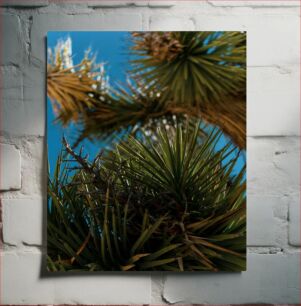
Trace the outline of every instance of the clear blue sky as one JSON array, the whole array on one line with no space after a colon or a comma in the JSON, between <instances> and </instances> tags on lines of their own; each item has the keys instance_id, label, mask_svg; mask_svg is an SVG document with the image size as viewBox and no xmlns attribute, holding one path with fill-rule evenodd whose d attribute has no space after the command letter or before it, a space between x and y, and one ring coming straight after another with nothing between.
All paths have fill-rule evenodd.
<instances>
[{"instance_id":1,"label":"clear blue sky","mask_svg":"<svg viewBox=\"0 0 301 306\"><path fill-rule=\"evenodd\" d=\"M111 85L117 82L121 82L124 83L126 79L126 71L130 69L129 62L129 54L128 50L130 45L129 32L48 32L47 40L48 48L54 49L59 40L70 37L72 41L73 64L78 64L83 58L86 50L90 48L94 54L97 53L96 63L105 62L106 72L109 76ZM53 123L55 117L53 113L50 101L48 99L47 108L47 130L48 152L48 158L50 167L50 171L52 174L59 153L61 149L61 141L63 133L70 140L76 140L75 128L64 129L58 124ZM86 140L82 143L85 148L85 152L89 154L90 158L93 158L105 144L100 142L92 143ZM236 172L245 164L245 160L241 156L234 172ZM219 147L222 147L228 140L224 137L220 140Z\"/></svg>"}]
</instances>

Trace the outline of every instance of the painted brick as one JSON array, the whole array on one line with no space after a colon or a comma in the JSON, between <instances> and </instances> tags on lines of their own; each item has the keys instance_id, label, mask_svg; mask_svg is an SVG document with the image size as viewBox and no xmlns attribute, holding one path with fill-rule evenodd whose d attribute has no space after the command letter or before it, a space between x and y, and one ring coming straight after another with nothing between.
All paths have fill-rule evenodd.
<instances>
[{"instance_id":1,"label":"painted brick","mask_svg":"<svg viewBox=\"0 0 301 306\"><path fill-rule=\"evenodd\" d=\"M9 253L1 252L2 272L2 295L1 299L3 304L39 304L37 303L46 304L50 304L54 303L55 295L55 289L53 281L49 280L42 280L40 277L40 272L42 261L42 257L40 253L17 253L13 252Z\"/></svg>"},{"instance_id":2,"label":"painted brick","mask_svg":"<svg viewBox=\"0 0 301 306\"><path fill-rule=\"evenodd\" d=\"M248 137L247 144L247 169L248 195L277 195L282 196L285 194L294 194L299 191L300 177L300 165L299 150L300 146L299 141L299 137Z\"/></svg>"},{"instance_id":3,"label":"painted brick","mask_svg":"<svg viewBox=\"0 0 301 306\"><path fill-rule=\"evenodd\" d=\"M156 7L169 8L175 5L177 3L174 1L164 1L158 0L160 1L152 0L141 0L131 1L123 0L125 1L119 0L111 0L107 1L99 0L85 0L84 5L85 3L88 7L103 8L112 8L129 7L127 6L134 7L145 7L147 6L152 7ZM70 3L74 4L83 4L83 1L79 0L75 0ZM61 0L51 0L49 1L55 3L59 4Z\"/></svg>"},{"instance_id":4,"label":"painted brick","mask_svg":"<svg viewBox=\"0 0 301 306\"><path fill-rule=\"evenodd\" d=\"M154 305L160 305L162 302L162 298L161 293L163 289L163 277L164 273L157 273L152 275L151 276L151 304Z\"/></svg>"},{"instance_id":5,"label":"painted brick","mask_svg":"<svg viewBox=\"0 0 301 306\"><path fill-rule=\"evenodd\" d=\"M23 244L36 245L42 245L43 239L43 221L45 221L45 218L43 218L43 207L46 213L46 202L41 199L2 199L3 219L3 239L4 243L11 245L19 246Z\"/></svg>"},{"instance_id":6,"label":"painted brick","mask_svg":"<svg viewBox=\"0 0 301 306\"><path fill-rule=\"evenodd\" d=\"M294 246L301 246L301 242L300 231L301 231L300 226L300 194L295 195L290 197L289 206L289 243Z\"/></svg>"},{"instance_id":7,"label":"painted brick","mask_svg":"<svg viewBox=\"0 0 301 306\"><path fill-rule=\"evenodd\" d=\"M299 291L300 275L300 254L276 254L272 255L264 254L248 254L248 271L240 273L220 273L184 274L180 276L169 273L166 277L163 295L164 299L170 303L179 303L183 304L188 303L222 304L265 303L298 303L300 299Z\"/></svg>"},{"instance_id":8,"label":"painted brick","mask_svg":"<svg viewBox=\"0 0 301 306\"><path fill-rule=\"evenodd\" d=\"M6 35L2 35L1 42L1 57L0 62L2 65L17 64L21 63L24 55L25 47L24 43L22 40L21 29L21 25L18 16L14 14L2 13L0 15L1 25L1 29Z\"/></svg>"},{"instance_id":9,"label":"painted brick","mask_svg":"<svg viewBox=\"0 0 301 306\"><path fill-rule=\"evenodd\" d=\"M23 94L24 110L22 114L23 120L15 121L16 125L15 129L19 128L17 132L20 136L21 134L28 135L43 136L45 135L46 119L45 117L46 113L46 74L44 66L39 68L32 64L33 65L26 65L23 70L24 75L23 80L23 87L24 85Z\"/></svg>"},{"instance_id":10,"label":"painted brick","mask_svg":"<svg viewBox=\"0 0 301 306\"><path fill-rule=\"evenodd\" d=\"M193 20L188 17L189 16L185 17L181 16L181 17L166 15L154 15L150 17L150 24L149 26L151 31L187 31L194 30L194 25Z\"/></svg>"},{"instance_id":11,"label":"painted brick","mask_svg":"<svg viewBox=\"0 0 301 306\"><path fill-rule=\"evenodd\" d=\"M2 111L1 115L2 127L2 132L6 132L12 134L22 132L22 129L18 128L18 125L22 123L21 117L24 112L24 106L22 102L23 96L22 74L19 68L17 68L14 66L6 66L0 67L0 71L1 79L0 88L2 96Z\"/></svg>"},{"instance_id":12,"label":"painted brick","mask_svg":"<svg viewBox=\"0 0 301 306\"><path fill-rule=\"evenodd\" d=\"M0 144L0 162L1 166L0 171L0 191L9 190L16 190L21 188L21 158L20 151L12 145L4 144Z\"/></svg>"},{"instance_id":13,"label":"painted brick","mask_svg":"<svg viewBox=\"0 0 301 306\"><path fill-rule=\"evenodd\" d=\"M300 69L296 66L287 66L286 68L274 67L248 67L247 72L247 78L248 82L247 91L247 130L249 136L287 135L300 135L300 86L299 81Z\"/></svg>"},{"instance_id":14,"label":"painted brick","mask_svg":"<svg viewBox=\"0 0 301 306\"><path fill-rule=\"evenodd\" d=\"M242 1L238 0L234 1L220 1L208 0L207 2L211 5L215 7L259 7L257 8L266 7L297 7L299 6L299 2L298 0L292 1L254 1Z\"/></svg>"},{"instance_id":15,"label":"painted brick","mask_svg":"<svg viewBox=\"0 0 301 306\"><path fill-rule=\"evenodd\" d=\"M32 7L37 7L46 6L50 3L49 2L48 0L0 0L0 6L13 7L27 7L25 6Z\"/></svg>"},{"instance_id":16,"label":"painted brick","mask_svg":"<svg viewBox=\"0 0 301 306\"><path fill-rule=\"evenodd\" d=\"M46 144L44 138L41 137L28 140L24 140L21 144L22 148L21 155L22 153L22 193L27 196L43 197L46 195L47 177L47 155Z\"/></svg>"},{"instance_id":17,"label":"painted brick","mask_svg":"<svg viewBox=\"0 0 301 306\"><path fill-rule=\"evenodd\" d=\"M299 26L299 13L297 8L289 13L283 12L279 13L271 11L269 13L251 9L241 9L237 11L232 10L226 13L213 14L203 13L198 11L197 15L193 15L196 25L196 29L201 30L214 31L222 29L226 31L247 31L247 44L248 56L247 58L249 66L271 66L276 65L282 67L293 65L298 66L300 61L299 48L300 43Z\"/></svg>"},{"instance_id":18,"label":"painted brick","mask_svg":"<svg viewBox=\"0 0 301 306\"><path fill-rule=\"evenodd\" d=\"M248 246L275 246L276 225L276 221L273 215L273 209L275 202L280 201L275 197L267 197L251 195L247 197L247 226L248 224L247 238Z\"/></svg>"},{"instance_id":19,"label":"painted brick","mask_svg":"<svg viewBox=\"0 0 301 306\"><path fill-rule=\"evenodd\" d=\"M161 7L166 8L171 7L179 3L180 2L175 1L171 1L157 0L159 1L153 0L149 0L149 6L152 7Z\"/></svg>"},{"instance_id":20,"label":"painted brick","mask_svg":"<svg viewBox=\"0 0 301 306\"><path fill-rule=\"evenodd\" d=\"M136 6L148 6L149 2L150 1L139 0L141 1L123 1L117 0L107 1L97 0L93 0L91 1L89 0L85 2L90 7L99 7L110 8L117 7Z\"/></svg>"},{"instance_id":21,"label":"painted brick","mask_svg":"<svg viewBox=\"0 0 301 306\"><path fill-rule=\"evenodd\" d=\"M3 66L1 67L0 68L0 74L1 84L0 82L1 97L3 100L7 100L11 103L15 102L19 103L21 102L23 97L22 94L22 73L20 69L15 66ZM8 114L3 113L3 118L2 120L9 116L8 115Z\"/></svg>"},{"instance_id":22,"label":"painted brick","mask_svg":"<svg viewBox=\"0 0 301 306\"><path fill-rule=\"evenodd\" d=\"M25 65L22 70L15 66L8 66L0 67L0 76L1 80L0 84L0 88L2 96L2 111L1 115L2 125L2 131L9 135L15 135L19 136L24 135L45 135L45 74L40 70L32 66Z\"/></svg>"},{"instance_id":23,"label":"painted brick","mask_svg":"<svg viewBox=\"0 0 301 306\"><path fill-rule=\"evenodd\" d=\"M142 18L140 14L120 13L108 13L85 15L71 15L61 14L42 14L34 16L31 34L32 40L32 55L41 66L44 66L46 50L45 47L45 38L48 31L64 30L66 31L77 30L86 31L117 30L121 31L134 30L142 30Z\"/></svg>"},{"instance_id":24,"label":"painted brick","mask_svg":"<svg viewBox=\"0 0 301 306\"><path fill-rule=\"evenodd\" d=\"M125 274L119 273L111 274L94 272L87 277L86 273L68 274L56 274L44 272L41 275L41 269L44 270L45 256L38 252L7 252L1 254L2 258L2 303L5 304L101 304L137 304L141 303L146 304L150 302L150 276L143 274Z\"/></svg>"}]
</instances>

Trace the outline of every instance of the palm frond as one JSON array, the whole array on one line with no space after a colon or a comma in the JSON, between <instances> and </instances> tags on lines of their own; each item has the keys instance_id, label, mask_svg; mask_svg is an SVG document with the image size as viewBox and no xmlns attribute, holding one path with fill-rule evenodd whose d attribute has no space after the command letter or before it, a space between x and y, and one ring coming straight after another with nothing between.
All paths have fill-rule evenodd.
<instances>
[{"instance_id":1,"label":"palm frond","mask_svg":"<svg viewBox=\"0 0 301 306\"><path fill-rule=\"evenodd\" d=\"M134 32L133 37L134 45L131 52L139 57L132 61L133 65L132 73L136 78L140 78L149 85L149 90L162 90L162 95L161 99L170 105L185 108L195 112L208 122L219 126L241 148L245 148L246 124L245 116L246 112L246 34L242 32Z\"/></svg>"},{"instance_id":2,"label":"palm frond","mask_svg":"<svg viewBox=\"0 0 301 306\"><path fill-rule=\"evenodd\" d=\"M244 169L236 176L232 178L232 170L236 163L238 153L229 144L219 150L215 148L221 133L216 129L205 135L199 136L200 122L196 122L193 129L190 123L179 122L176 128L158 130L158 138L156 142L144 134L143 141L131 137L127 142L122 142L111 152L99 156L91 163L77 153L65 141L66 153L59 157L54 177L48 181L48 267L50 271L89 270L115 270L128 271L149 270L182 271L209 271L226 270L237 271L245 269L245 232L246 228L245 207L245 186ZM75 162L77 171L72 166Z\"/></svg>"},{"instance_id":3,"label":"palm frond","mask_svg":"<svg viewBox=\"0 0 301 306\"><path fill-rule=\"evenodd\" d=\"M198 106L206 102L217 103L223 103L225 97L245 94L246 68L246 36L244 32L133 32L133 38L134 44L133 48L133 53L141 57L132 61L134 66L132 73L137 74L153 87L167 88L164 92L166 99L170 99L175 101L179 104ZM171 46L177 45L176 52ZM170 43L166 43L166 36L167 36ZM148 43L150 39L153 43Z\"/></svg>"},{"instance_id":4,"label":"palm frond","mask_svg":"<svg viewBox=\"0 0 301 306\"><path fill-rule=\"evenodd\" d=\"M51 50L49 50L49 58L47 68L47 93L52 103L53 108L57 115L57 120L62 122L65 125L71 121L71 120L77 122L85 112L86 109L93 108L99 99L105 100L108 88L107 80L104 73L104 68L103 64L95 64L95 60L88 51L87 51L84 59L78 65L73 65L72 57L71 42L70 38L63 42L59 42L55 50L54 56Z\"/></svg>"},{"instance_id":5,"label":"palm frond","mask_svg":"<svg viewBox=\"0 0 301 306\"><path fill-rule=\"evenodd\" d=\"M246 68L245 55L246 51L245 40L245 33L237 32L134 32L134 40L133 53L139 56L133 63L131 74L133 81L128 83L126 87L114 88L108 85L103 66L96 71L94 59L88 56L78 65L73 65L65 46L58 46L55 56L49 56L48 72L47 76L48 94L58 115L58 120L66 125L71 121L75 121L80 133L77 143L87 137L91 139L113 137L123 131L136 134L142 130L153 130L164 121L172 122L172 116L181 117L192 116L202 119L211 124L216 125L229 136L238 147L245 149L246 143L246 107L245 96Z\"/></svg>"}]
</instances>

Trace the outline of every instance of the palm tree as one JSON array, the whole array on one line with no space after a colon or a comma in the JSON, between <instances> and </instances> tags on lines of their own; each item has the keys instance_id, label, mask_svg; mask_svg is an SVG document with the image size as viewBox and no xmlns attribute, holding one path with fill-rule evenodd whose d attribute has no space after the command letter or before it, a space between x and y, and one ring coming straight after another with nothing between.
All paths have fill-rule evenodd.
<instances>
[{"instance_id":1,"label":"palm tree","mask_svg":"<svg viewBox=\"0 0 301 306\"><path fill-rule=\"evenodd\" d=\"M246 38L245 32L132 32L133 42L132 53L138 58L132 61L133 68L130 74L132 80L126 88L113 89L104 80L106 79L103 67L97 74L93 60L87 56L79 65L66 68L62 63L67 54L65 45L57 49L55 60L49 63L47 79L49 97L58 105L58 118L65 124L72 120L78 121L82 127L80 140L86 137L94 137L101 138L112 135L115 131L127 129L132 130L149 125L153 121L159 121L163 118L169 120L173 115L180 116L184 115L198 117L211 124L216 125L229 136L238 147L245 150L246 144Z\"/></svg>"},{"instance_id":2,"label":"palm tree","mask_svg":"<svg viewBox=\"0 0 301 306\"><path fill-rule=\"evenodd\" d=\"M242 151L246 146L246 102L246 35L240 32L135 32L131 35L133 60L128 82L124 87L110 86L103 64L98 65L89 51L79 65L73 65L71 54L71 41L60 42L54 53L49 55L47 79L48 95L57 114L57 121L65 126L72 122L76 124L80 133L76 144L72 146L63 138L64 149L58 157L54 175L48 178L48 269L52 271L87 270L115 270L132 271L151 270L174 271L240 271L245 269L246 257L245 166L235 175L234 170ZM113 148L104 150L91 162L83 155L84 147L78 153L75 148L84 138L95 139L118 139ZM225 133L231 140L221 148L220 139Z\"/></svg>"},{"instance_id":3,"label":"palm tree","mask_svg":"<svg viewBox=\"0 0 301 306\"><path fill-rule=\"evenodd\" d=\"M118 144L111 153L102 152L91 164L82 156L74 152L68 143L64 141L66 152L59 157L55 175L48 183L48 266L51 271L61 271L82 269L90 271L99 270L115 270L134 271L145 270L190 271L216 271L221 270L236 271L245 270L246 212L244 191L245 185L244 168L236 177L232 178L232 170L236 163L237 155L227 161L233 150L230 143L220 150L215 149L222 132L215 129L207 136L199 136L199 121L192 128L188 124L179 125L171 131L164 128L159 129L157 142L153 143L151 137L145 136L145 141L131 137L128 141ZM75 164L78 170L74 173Z\"/></svg>"}]
</instances>

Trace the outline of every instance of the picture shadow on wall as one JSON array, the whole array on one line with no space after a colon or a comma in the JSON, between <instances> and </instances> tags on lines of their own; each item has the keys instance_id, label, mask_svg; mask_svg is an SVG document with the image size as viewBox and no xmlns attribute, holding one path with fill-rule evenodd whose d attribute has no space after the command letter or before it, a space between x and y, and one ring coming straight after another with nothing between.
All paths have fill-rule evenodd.
<instances>
[{"instance_id":1,"label":"picture shadow on wall","mask_svg":"<svg viewBox=\"0 0 301 306\"><path fill-rule=\"evenodd\" d=\"M160 275L171 272L191 273L236 272L246 271L246 32L218 32L49 32L47 38L47 110L45 156L45 172L42 177L47 179L47 202L43 207L44 232L46 249L41 262L41 277L49 277L117 275Z\"/></svg>"}]
</instances>

